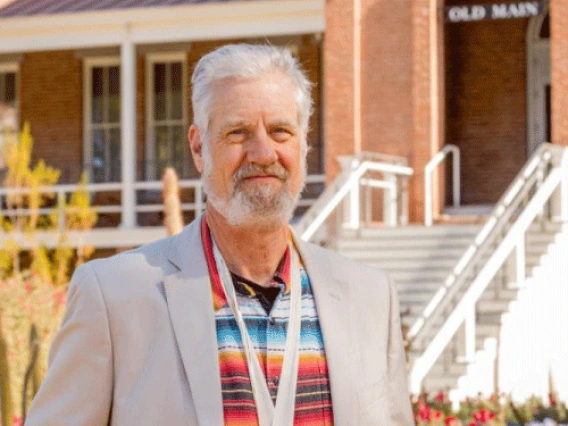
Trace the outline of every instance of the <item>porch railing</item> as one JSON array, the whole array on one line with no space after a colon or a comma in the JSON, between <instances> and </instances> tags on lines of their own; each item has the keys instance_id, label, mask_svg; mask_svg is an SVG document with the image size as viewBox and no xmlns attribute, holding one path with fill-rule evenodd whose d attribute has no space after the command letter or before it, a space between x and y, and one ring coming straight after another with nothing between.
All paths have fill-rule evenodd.
<instances>
[{"instance_id":1,"label":"porch railing","mask_svg":"<svg viewBox=\"0 0 568 426\"><path fill-rule=\"evenodd\" d=\"M453 163L452 174L452 183L453 207L460 207L461 195L460 191L461 187L460 173L460 149L455 145L448 144L429 161L424 170L424 189L425 211L425 226L432 226L433 222L433 173L436 167L446 159L449 154L452 154Z\"/></svg>"},{"instance_id":2,"label":"porch railing","mask_svg":"<svg viewBox=\"0 0 568 426\"><path fill-rule=\"evenodd\" d=\"M91 194L92 205L99 215L114 215L120 218L124 215L125 207L121 203L121 193L125 186L121 183L97 183L85 185L84 189ZM161 195L162 185L161 181L139 181L134 183L134 189L136 193L136 202L133 208L135 214L150 213L158 213L163 211L163 205L161 201ZM51 214L55 208L58 213L58 227L65 228L65 212L64 208L71 194L77 190L78 184L63 184L58 185L41 187L39 193L46 195L52 194L54 200L49 207L40 208L37 212L41 215ZM196 215L203 211L205 204L205 199L201 179L185 179L178 181L181 191L188 190L186 196L182 195L182 201L181 205L182 211ZM32 213L29 209L7 209L6 200L7 195L30 194L30 189L16 189L0 188L0 217L28 216ZM317 189L310 191L306 191L307 196L301 199L298 205L299 208L309 208L315 201L322 190ZM309 175L306 180L306 185L309 190L311 185L322 186L325 182L325 175Z\"/></svg>"},{"instance_id":3,"label":"porch railing","mask_svg":"<svg viewBox=\"0 0 568 426\"><path fill-rule=\"evenodd\" d=\"M406 224L408 220L408 205L407 180L413 173L412 168L408 167L405 158L364 152L354 156L342 157L339 160L343 170L305 214L294 227L302 239L307 240L312 239L318 230L343 201L344 205L342 226L358 230L361 222L362 204L360 188L366 187L364 209L365 215L364 220L371 221L372 206L372 188L384 189L383 200L383 219L385 224L393 226L400 224Z\"/></svg>"},{"instance_id":4,"label":"porch railing","mask_svg":"<svg viewBox=\"0 0 568 426\"><path fill-rule=\"evenodd\" d=\"M465 343L460 347L465 348L465 359L470 359L475 351L476 327L476 306L481 296L500 270L507 267L509 258L513 256L516 283L524 282L526 269L525 256L526 232L537 217L568 224L568 148L550 144L544 144L539 147L497 204L491 216L472 244L456 265L452 273L424 310L421 316L409 331L408 335L417 354L414 358L411 374L411 388L414 393L420 392L422 382L434 364L453 339L457 338L458 329L464 326Z\"/></svg>"}]
</instances>

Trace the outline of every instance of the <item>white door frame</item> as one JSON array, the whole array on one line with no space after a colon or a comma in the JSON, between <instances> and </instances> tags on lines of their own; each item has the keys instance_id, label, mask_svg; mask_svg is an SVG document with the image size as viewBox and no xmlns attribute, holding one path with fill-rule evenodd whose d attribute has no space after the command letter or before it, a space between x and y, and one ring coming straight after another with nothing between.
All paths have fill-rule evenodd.
<instances>
[{"instance_id":1,"label":"white door frame","mask_svg":"<svg viewBox=\"0 0 568 426\"><path fill-rule=\"evenodd\" d=\"M531 18L527 32L527 153L530 156L541 142L547 142L547 135L546 86L551 84L550 59L550 39L544 39L540 37L540 33L543 23L549 12L548 1L543 5L543 12L541 15Z\"/></svg>"}]
</instances>

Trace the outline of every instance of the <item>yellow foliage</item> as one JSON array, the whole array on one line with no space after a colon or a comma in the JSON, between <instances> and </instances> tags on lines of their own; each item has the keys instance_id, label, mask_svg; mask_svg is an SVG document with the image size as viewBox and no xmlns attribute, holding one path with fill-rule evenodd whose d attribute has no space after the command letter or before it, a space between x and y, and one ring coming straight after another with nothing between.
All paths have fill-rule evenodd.
<instances>
[{"instance_id":1,"label":"yellow foliage","mask_svg":"<svg viewBox=\"0 0 568 426\"><path fill-rule=\"evenodd\" d=\"M72 230L78 230L85 231L90 229L95 225L98 216L96 210L91 207L90 199L90 195L87 189L88 181L88 177L86 172L83 172L75 192L71 195L70 200L65 210L66 221L65 221L67 229Z\"/></svg>"},{"instance_id":2,"label":"yellow foliage","mask_svg":"<svg viewBox=\"0 0 568 426\"><path fill-rule=\"evenodd\" d=\"M27 123L20 133L11 133L4 138L3 149L7 167L7 172L2 185L11 190L5 200L10 214L0 218L0 229L6 234L17 232L26 238L30 248L25 250L20 247L14 238L2 238L0 250L0 343L5 344L0 354L0 361L8 356L8 368L0 364L0 376L9 376L8 382L4 382L10 393L15 415L21 415L23 385L25 373L30 361L30 330L35 327L40 345L38 362L34 366L34 384L40 382L47 368L47 351L53 334L59 326L70 272L76 265L85 261L93 252L93 247L82 245L72 249L67 243L67 231L89 231L97 221L97 213L90 207L90 196L87 189L87 176L83 173L77 189L71 196L66 206L64 197L57 201L58 208L50 208L55 194L51 191L45 191L45 187L56 185L60 176L60 171L49 166L42 160L32 165L33 138ZM38 232L51 231L58 233L58 245L53 249L48 249L39 243ZM20 254L27 250L31 256L30 270L22 271L20 267ZM57 222L59 218L65 218L65 226ZM33 392L28 386L30 400Z\"/></svg>"},{"instance_id":3,"label":"yellow foliage","mask_svg":"<svg viewBox=\"0 0 568 426\"><path fill-rule=\"evenodd\" d=\"M97 212L90 207L90 195L87 189L88 181L87 174L83 173L75 193L71 194L69 202L65 206L65 199L58 200L57 207L50 209L46 215L45 210L48 202L54 198L55 193L44 189L57 184L61 171L47 165L41 158L34 166L31 162L34 143L29 124L26 123L19 134L13 133L7 137L3 148L7 166L7 173L3 183L6 188L13 189L7 197L7 206L14 214L8 218L3 219L1 225L6 232L19 232L25 234L31 247L32 261L32 269L36 271L46 284L64 284L68 279L72 267L70 263L76 254L80 264L93 253L89 247L79 247L76 252L67 246L65 234L69 230L89 231L97 222ZM22 250L13 247L14 243L10 249L0 255L0 266L4 272L16 273L20 270L18 260L18 253ZM37 231L56 230L60 232L59 243L55 249L49 251L38 243L36 237ZM65 218L65 226L59 223L59 217ZM25 214L18 213L25 209Z\"/></svg>"}]
</instances>

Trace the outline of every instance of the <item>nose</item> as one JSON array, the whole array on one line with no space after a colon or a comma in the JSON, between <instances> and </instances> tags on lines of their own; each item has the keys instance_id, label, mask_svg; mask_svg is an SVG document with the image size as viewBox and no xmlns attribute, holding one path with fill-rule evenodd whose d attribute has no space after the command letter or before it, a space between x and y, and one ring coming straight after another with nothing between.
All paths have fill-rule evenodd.
<instances>
[{"instance_id":1,"label":"nose","mask_svg":"<svg viewBox=\"0 0 568 426\"><path fill-rule=\"evenodd\" d=\"M278 159L275 143L271 139L266 131L262 128L257 131L254 137L248 141L247 156L249 162L265 166L268 166L275 163Z\"/></svg>"}]
</instances>

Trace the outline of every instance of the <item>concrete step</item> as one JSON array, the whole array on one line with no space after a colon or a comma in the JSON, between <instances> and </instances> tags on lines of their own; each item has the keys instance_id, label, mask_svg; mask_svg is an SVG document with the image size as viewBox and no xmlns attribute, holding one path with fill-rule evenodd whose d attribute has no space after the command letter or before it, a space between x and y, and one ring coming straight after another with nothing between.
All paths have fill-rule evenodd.
<instances>
[{"instance_id":1,"label":"concrete step","mask_svg":"<svg viewBox=\"0 0 568 426\"><path fill-rule=\"evenodd\" d=\"M438 289L443 284L437 281L431 282L417 282L413 281L409 282L400 282L393 280L399 296L403 294L412 293L428 293L433 295Z\"/></svg>"},{"instance_id":2,"label":"concrete step","mask_svg":"<svg viewBox=\"0 0 568 426\"><path fill-rule=\"evenodd\" d=\"M376 246L370 245L368 241L363 241L359 243L352 241L350 246L337 248L337 251L346 256L352 258L378 258L391 260L394 259L406 259L429 260L443 259L450 260L457 262L461 257L469 245L455 245L443 247L417 247L410 245L402 247Z\"/></svg>"},{"instance_id":3,"label":"concrete step","mask_svg":"<svg viewBox=\"0 0 568 426\"><path fill-rule=\"evenodd\" d=\"M540 232L557 233L562 231L563 223L557 223L549 221L542 222L533 222L529 227L529 232Z\"/></svg>"},{"instance_id":4,"label":"concrete step","mask_svg":"<svg viewBox=\"0 0 568 426\"><path fill-rule=\"evenodd\" d=\"M449 376L457 378L467 373L468 364L466 363L451 362L449 366L444 366L441 362L437 362L432 368L429 373L429 375L434 376L444 376L449 375Z\"/></svg>"},{"instance_id":5,"label":"concrete step","mask_svg":"<svg viewBox=\"0 0 568 426\"><path fill-rule=\"evenodd\" d=\"M526 243L527 248L528 247L541 245L545 245L549 244L554 241L557 234L556 233L540 232L532 232L527 234L525 239Z\"/></svg>"},{"instance_id":6,"label":"concrete step","mask_svg":"<svg viewBox=\"0 0 568 426\"><path fill-rule=\"evenodd\" d=\"M439 270L443 271L448 275L458 262L453 259L415 259L411 258L389 259L380 258L378 255L374 257L364 256L366 257L353 256L352 254L351 258L365 264L374 266L391 272L398 271L414 271L418 273L428 270Z\"/></svg>"},{"instance_id":7,"label":"concrete step","mask_svg":"<svg viewBox=\"0 0 568 426\"><path fill-rule=\"evenodd\" d=\"M394 250L407 250L422 249L435 250L441 252L451 252L455 250L465 250L473 241L473 237L454 237L445 239L441 238L403 238L394 236L382 239L376 238L357 238L347 239L343 238L336 241L334 247L339 251L357 250L364 248L369 248L375 250L383 250L387 251Z\"/></svg>"},{"instance_id":8,"label":"concrete step","mask_svg":"<svg viewBox=\"0 0 568 426\"><path fill-rule=\"evenodd\" d=\"M481 314L490 313L503 313L508 311L509 307L512 302L511 300L500 300L489 299L485 300L480 300L477 304L476 311Z\"/></svg>"},{"instance_id":9,"label":"concrete step","mask_svg":"<svg viewBox=\"0 0 568 426\"><path fill-rule=\"evenodd\" d=\"M438 375L430 374L425 377L422 384L424 391L429 392L448 391L456 387L458 380L459 376L447 375Z\"/></svg>"},{"instance_id":10,"label":"concrete step","mask_svg":"<svg viewBox=\"0 0 568 426\"><path fill-rule=\"evenodd\" d=\"M345 229L341 230L339 237L344 238L352 237L363 238L375 237L382 238L394 237L405 238L439 237L450 236L476 236L482 227L478 225L437 225L429 227L418 225L409 225L401 227L371 227L361 228L357 230L353 230Z\"/></svg>"}]
</instances>

